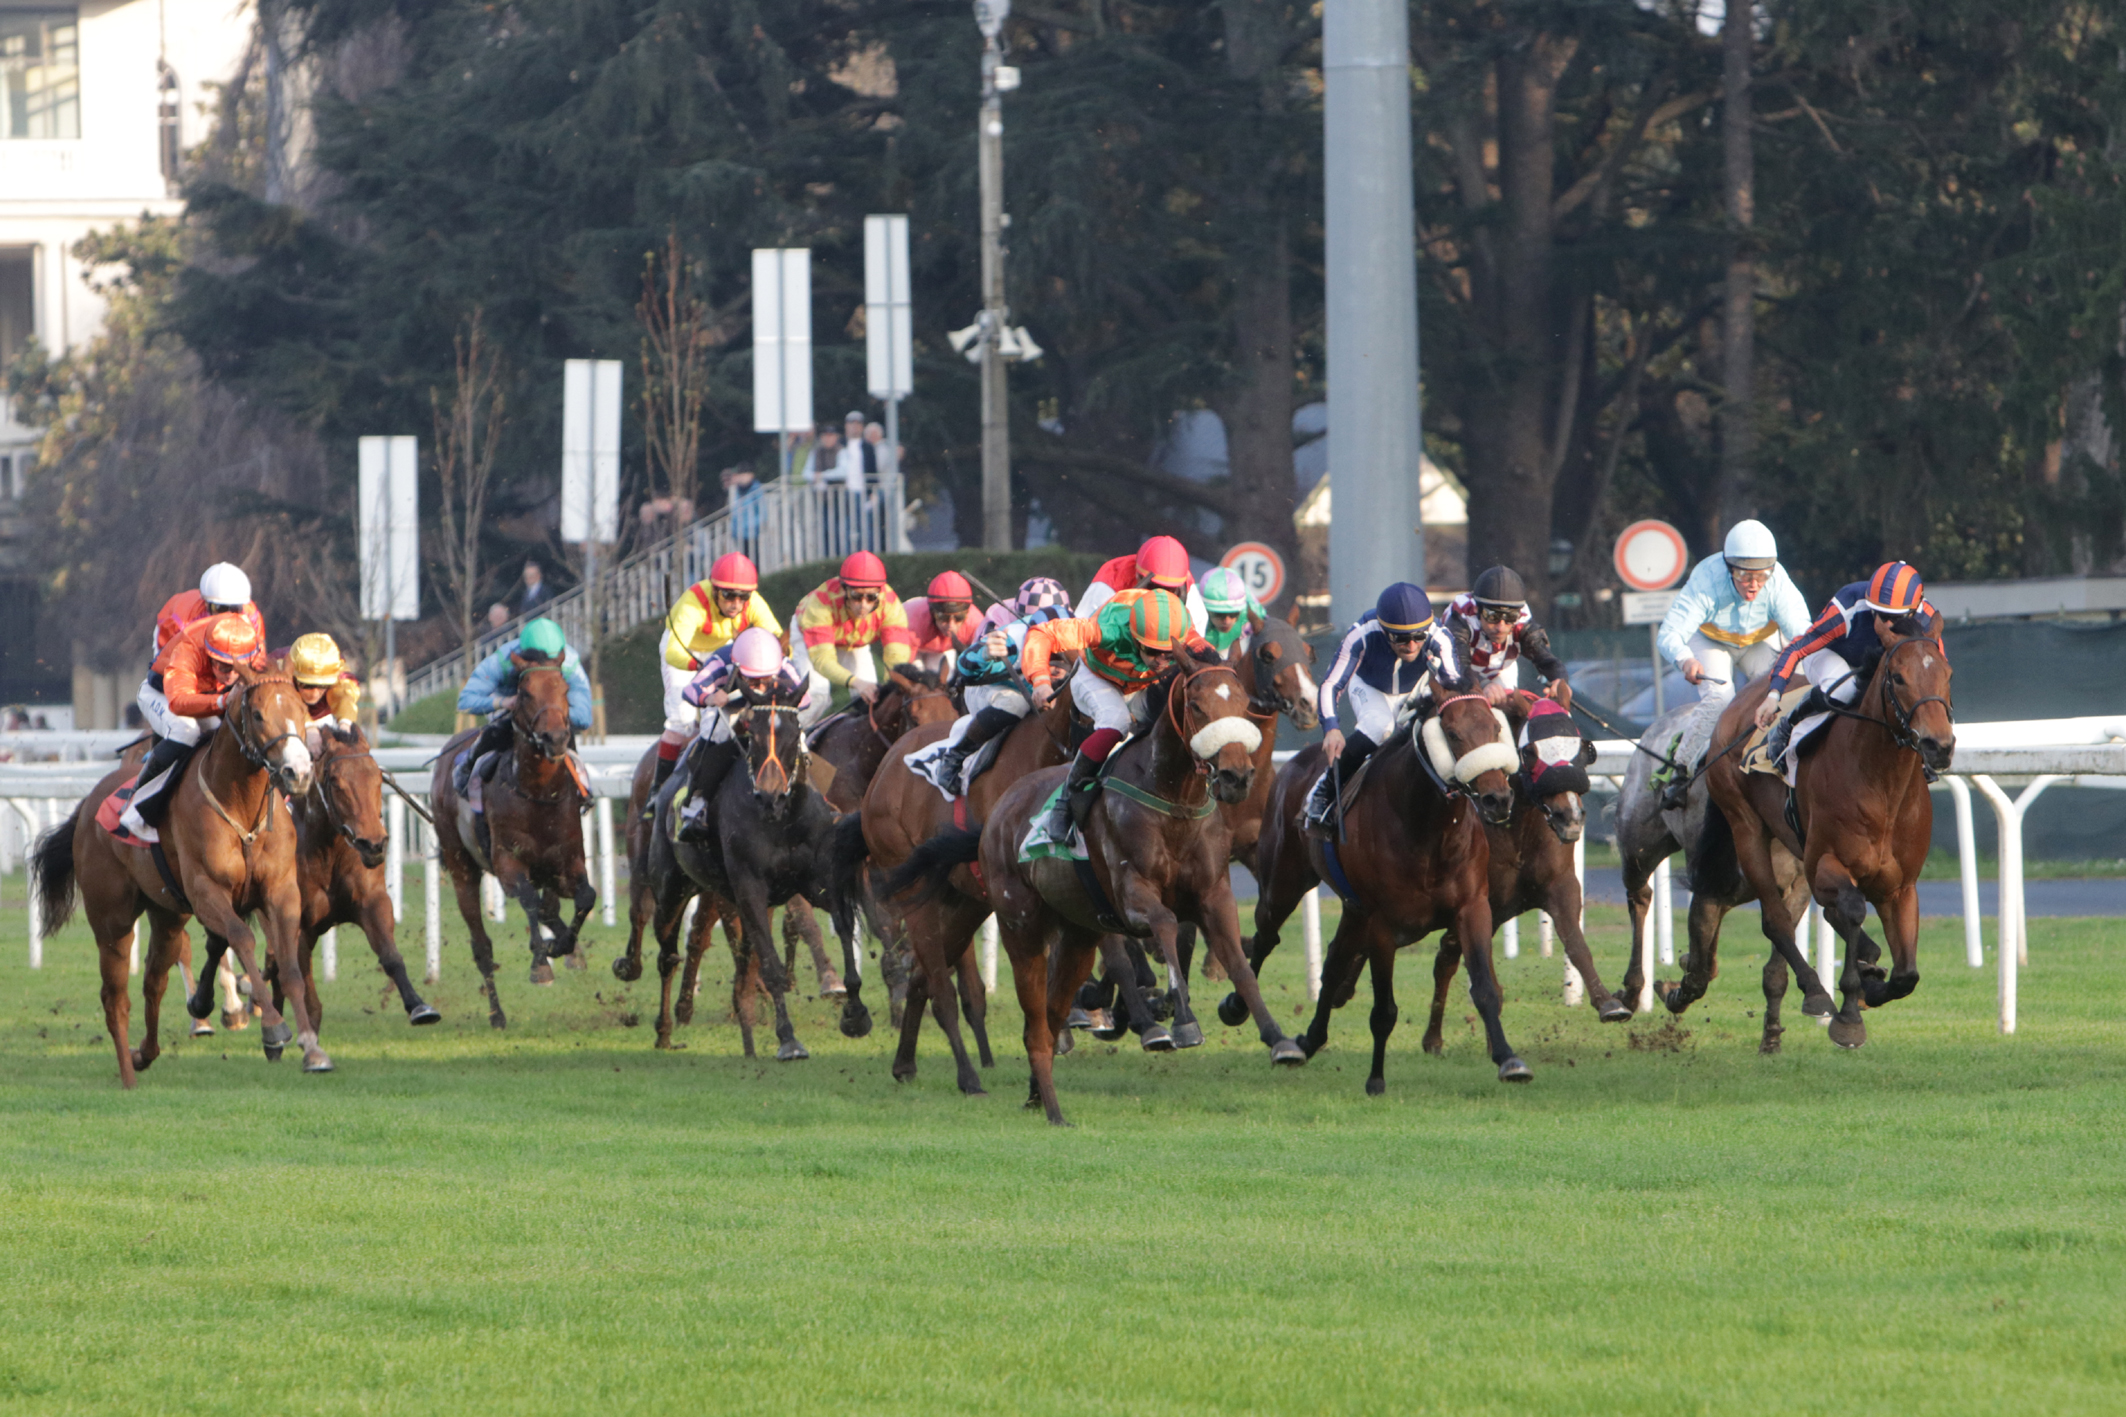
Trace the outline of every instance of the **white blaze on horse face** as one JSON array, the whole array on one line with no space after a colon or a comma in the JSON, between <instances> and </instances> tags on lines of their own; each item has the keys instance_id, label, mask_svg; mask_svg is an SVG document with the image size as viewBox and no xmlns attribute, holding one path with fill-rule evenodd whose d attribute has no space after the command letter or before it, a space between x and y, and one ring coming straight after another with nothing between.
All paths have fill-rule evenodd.
<instances>
[{"instance_id":1,"label":"white blaze on horse face","mask_svg":"<svg viewBox=\"0 0 2126 1417\"><path fill-rule=\"evenodd\" d=\"M1221 684L1216 689L1217 696L1222 700L1229 700L1231 696L1231 689L1229 685Z\"/></svg>"},{"instance_id":2,"label":"white blaze on horse face","mask_svg":"<svg viewBox=\"0 0 2126 1417\"><path fill-rule=\"evenodd\" d=\"M302 732L291 728L295 736L284 739L273 751L271 757L276 766L299 783L302 789L306 791L313 767L313 759L304 739Z\"/></svg>"},{"instance_id":3,"label":"white blaze on horse face","mask_svg":"<svg viewBox=\"0 0 2126 1417\"><path fill-rule=\"evenodd\" d=\"M1318 701L1318 688L1304 665L1295 663L1299 684L1299 696L1302 701L1310 703Z\"/></svg>"},{"instance_id":4,"label":"white blaze on horse face","mask_svg":"<svg viewBox=\"0 0 2126 1417\"><path fill-rule=\"evenodd\" d=\"M1244 717L1236 716L1217 719L1206 725L1190 738L1190 748L1200 760L1209 762L1228 744L1239 743L1245 752L1252 754L1261 745L1261 732L1255 724Z\"/></svg>"}]
</instances>

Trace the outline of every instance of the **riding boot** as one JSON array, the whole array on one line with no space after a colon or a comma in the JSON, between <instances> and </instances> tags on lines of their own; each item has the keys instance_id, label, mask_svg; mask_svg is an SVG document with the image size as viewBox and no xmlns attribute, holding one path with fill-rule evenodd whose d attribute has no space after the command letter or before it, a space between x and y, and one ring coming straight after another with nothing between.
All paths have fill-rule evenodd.
<instances>
[{"instance_id":1,"label":"riding boot","mask_svg":"<svg viewBox=\"0 0 2126 1417\"><path fill-rule=\"evenodd\" d=\"M189 760L196 748L173 739L165 738L157 740L149 756L143 763L136 780L140 786L128 806L128 813L147 825L159 829L165 818L183 767ZM143 796L141 789L147 789L148 795Z\"/></svg>"},{"instance_id":2,"label":"riding boot","mask_svg":"<svg viewBox=\"0 0 2126 1417\"><path fill-rule=\"evenodd\" d=\"M1332 771L1325 771L1317 781L1307 801L1303 816L1304 828L1312 834L1323 836L1329 834L1329 818L1336 805L1335 796L1339 784L1347 785L1353 781L1359 769L1377 749L1378 745L1363 733L1353 733L1346 740L1344 749Z\"/></svg>"},{"instance_id":3,"label":"riding boot","mask_svg":"<svg viewBox=\"0 0 2126 1417\"><path fill-rule=\"evenodd\" d=\"M1048 821L1048 831L1051 840L1058 842L1066 840L1072 831L1081 829L1090 809L1102 763L1087 757L1082 752L1073 758L1068 779Z\"/></svg>"},{"instance_id":4,"label":"riding boot","mask_svg":"<svg viewBox=\"0 0 2126 1417\"><path fill-rule=\"evenodd\" d=\"M1827 711L1831 705L1821 689L1812 687L1811 691L1792 712L1775 723L1766 741L1766 758L1776 764L1786 755L1795 726L1809 716Z\"/></svg>"},{"instance_id":5,"label":"riding boot","mask_svg":"<svg viewBox=\"0 0 2126 1417\"><path fill-rule=\"evenodd\" d=\"M468 790L473 769L483 754L506 747L513 742L508 720L504 718L495 720L484 726L480 734L461 755L454 768L453 777L454 789L461 798Z\"/></svg>"},{"instance_id":6,"label":"riding boot","mask_svg":"<svg viewBox=\"0 0 2126 1417\"><path fill-rule=\"evenodd\" d=\"M717 743L697 738L697 745L691 757L689 779L687 784L688 800L682 811L677 836L681 842L697 843L707 839L710 812L726 776L742 755L740 746L735 740Z\"/></svg>"},{"instance_id":7,"label":"riding boot","mask_svg":"<svg viewBox=\"0 0 2126 1417\"><path fill-rule=\"evenodd\" d=\"M1007 731L1021 720L1003 708L988 707L975 714L963 732L959 742L941 754L933 768L933 773L956 792L961 789L960 778L967 760L1000 733Z\"/></svg>"}]
</instances>

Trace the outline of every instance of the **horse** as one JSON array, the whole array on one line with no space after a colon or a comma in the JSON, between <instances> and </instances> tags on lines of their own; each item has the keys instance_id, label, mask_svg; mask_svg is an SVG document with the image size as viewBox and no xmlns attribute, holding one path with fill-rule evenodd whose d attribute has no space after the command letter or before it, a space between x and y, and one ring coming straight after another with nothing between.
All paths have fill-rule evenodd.
<instances>
[{"instance_id":1,"label":"horse","mask_svg":"<svg viewBox=\"0 0 2126 1417\"><path fill-rule=\"evenodd\" d=\"M1274 1064L1302 1064L1306 1054L1276 1026L1241 951L1237 912L1229 884L1230 832L1216 805L1244 801L1251 787L1261 730L1248 718L1233 668L1178 648L1173 669L1145 693L1153 728L1112 753L1083 826L1085 861L1046 857L1020 862L1020 843L1067 774L1050 768L1021 779L1004 793L980 831L949 830L924 843L880 888L892 897L922 882L931 892L955 894L935 916L949 934L933 943L950 961L963 953L983 914L996 913L1024 1017L1030 1073L1028 1106L1040 1104L1052 1124L1064 1124L1054 1085L1053 1054L1069 1047L1065 1018L1073 996L1089 974L1102 935L1153 936L1171 967L1180 917L1193 916L1247 1000ZM1191 1020L1185 979L1179 980L1175 1018Z\"/></svg>"},{"instance_id":2,"label":"horse","mask_svg":"<svg viewBox=\"0 0 2126 1417\"><path fill-rule=\"evenodd\" d=\"M1453 929L1500 1081L1525 1082L1533 1075L1506 1040L1500 1017L1501 994L1491 952L1492 908L1489 827L1509 823L1515 794L1507 775L1520 766L1508 730L1480 694L1450 697L1430 720L1412 720L1371 758L1356 796L1348 795L1340 815L1340 842L1317 841L1302 830L1303 805L1327 763L1317 744L1303 750L1280 772L1258 855L1265 869L1249 963L1258 965L1277 945L1277 930L1308 890L1327 878L1343 897L1344 911L1324 964L1316 1013L1300 1043L1310 1057L1326 1043L1330 1014L1354 995L1360 968L1370 962L1374 992L1372 1067L1365 1086L1369 1096L1385 1092L1385 1049L1399 1016L1392 989L1396 949L1438 929ZM1225 1000L1219 1017L1231 1025L1241 1021L1237 999Z\"/></svg>"},{"instance_id":3,"label":"horse","mask_svg":"<svg viewBox=\"0 0 2126 1417\"><path fill-rule=\"evenodd\" d=\"M570 759L572 736L563 671L559 664L514 659L519 672L512 752L483 790L491 855L478 844L471 808L459 801L452 777L457 754L474 740L479 730L462 732L448 741L434 764L430 799L441 862L450 875L490 1006L490 1025L500 1030L508 1023L496 988L493 949L482 919L479 885L483 870L491 871L529 919L532 983L551 983L550 955L570 955L597 898L586 867L581 818L586 792ZM558 900L563 892L572 898L575 914L567 928L561 926Z\"/></svg>"},{"instance_id":4,"label":"horse","mask_svg":"<svg viewBox=\"0 0 2126 1417\"><path fill-rule=\"evenodd\" d=\"M1865 687L1851 707L1833 704L1831 719L1797 767L1790 801L1785 782L1768 773L1748 773L1728 746L1747 732L1769 681L1753 684L1737 695L1716 728L1707 778L1715 806L1699 849L1698 877L1718 891L1738 870L1760 896L1763 932L1804 991L1804 1013L1825 989L1794 938L1800 915L1780 892L1773 857L1781 849L1799 861L1801 877L1847 948L1839 981L1840 1007L1829 1026L1833 1043L1855 1049L1867 1041L1862 1011L1908 996L1917 986L1918 880L1932 837L1931 783L1954 759L1954 726L1948 658L1938 638L1916 636L1896 641L1853 672ZM1872 902L1881 920L1893 964L1887 975L1880 966L1881 949L1865 932L1866 908ZM1786 988L1785 973L1766 968L1767 1038Z\"/></svg>"},{"instance_id":5,"label":"horse","mask_svg":"<svg viewBox=\"0 0 2126 1417\"><path fill-rule=\"evenodd\" d=\"M296 863L296 837L279 794L298 798L311 788L312 766L303 735L308 716L283 665L240 665L219 726L193 756L175 788L158 849L121 845L95 823L100 807L134 769L122 766L101 780L69 818L44 835L35 851L36 889L47 930L56 932L73 913L77 891L97 942L106 1025L116 1051L121 1085L129 1090L159 1055L159 1013L170 966L184 946L186 919L197 918L208 933L208 955L188 1007L193 1019L204 1018L213 1006L213 980L223 952L233 949L257 1004L267 995L246 914L257 913L282 979L301 982L305 977L299 954L301 899ZM292 1036L304 1054L304 1072L330 1072L333 1062L319 1046L305 988L291 989L292 1032L277 1005L264 1007L261 1041L268 1060L277 1060ZM150 940L143 971L145 1038L137 1051L129 1045L130 1003L128 992L133 926L144 911L150 919Z\"/></svg>"},{"instance_id":6,"label":"horse","mask_svg":"<svg viewBox=\"0 0 2126 1417\"><path fill-rule=\"evenodd\" d=\"M796 1037L787 1009L788 972L773 948L769 924L772 909L800 895L829 900L833 816L809 781L809 757L797 723L798 705L771 689L760 698L738 694L725 705L745 746L746 773L726 772L709 812L706 842L679 842L672 833L672 804L683 780L675 772L659 796L652 821L647 866L655 897L654 923L663 988L657 1035L659 1047L671 1047L678 928L686 897L697 890L731 902L741 918L733 1005L752 961L774 1001L779 1061L799 1060L810 1056ZM855 978L853 920L846 900L832 896L834 919L851 977ZM746 1057L754 1056L749 1010L739 1010Z\"/></svg>"}]
</instances>

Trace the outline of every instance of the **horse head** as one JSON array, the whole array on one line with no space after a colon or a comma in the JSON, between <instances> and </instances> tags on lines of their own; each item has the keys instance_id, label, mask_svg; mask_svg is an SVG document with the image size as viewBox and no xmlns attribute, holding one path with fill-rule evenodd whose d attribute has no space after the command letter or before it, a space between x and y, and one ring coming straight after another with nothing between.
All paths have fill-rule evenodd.
<instances>
[{"instance_id":1,"label":"horse head","mask_svg":"<svg viewBox=\"0 0 2126 1417\"><path fill-rule=\"evenodd\" d=\"M1255 712L1262 715L1288 714L1299 731L1311 731L1319 726L1317 705L1318 691L1309 671L1315 651L1288 622L1273 618L1253 619L1253 639L1237 664Z\"/></svg>"},{"instance_id":2,"label":"horse head","mask_svg":"<svg viewBox=\"0 0 2126 1417\"><path fill-rule=\"evenodd\" d=\"M1937 775L1949 769L1954 753L1954 726L1950 683L1953 672L1942 644L1937 639L1921 636L1900 641L1884 653L1876 675L1884 703L1885 715L1899 744L1917 751L1929 773Z\"/></svg>"},{"instance_id":3,"label":"horse head","mask_svg":"<svg viewBox=\"0 0 2126 1417\"><path fill-rule=\"evenodd\" d=\"M1592 786L1586 770L1597 756L1593 743L1584 738L1570 714L1552 704L1546 711L1538 711L1546 702L1524 692L1514 696L1508 711L1509 723L1522 724L1515 737L1520 743L1520 776L1529 797L1540 808L1548 826L1559 841L1568 844L1581 840L1585 826L1584 796Z\"/></svg>"},{"instance_id":4,"label":"horse head","mask_svg":"<svg viewBox=\"0 0 2126 1417\"><path fill-rule=\"evenodd\" d=\"M567 754L572 734L566 677L561 663L542 658L532 659L512 653L512 662L518 672L515 707L510 711L517 738L541 758L556 762Z\"/></svg>"},{"instance_id":5,"label":"horse head","mask_svg":"<svg viewBox=\"0 0 2126 1417\"><path fill-rule=\"evenodd\" d=\"M1505 826L1510 822L1513 796L1510 774L1519 767L1519 758L1499 715L1481 694L1466 694L1449 699L1426 726L1427 750L1433 754L1435 768L1475 801L1482 819L1490 825ZM1441 769L1440 758L1447 759L1447 766Z\"/></svg>"},{"instance_id":6,"label":"horse head","mask_svg":"<svg viewBox=\"0 0 2126 1417\"><path fill-rule=\"evenodd\" d=\"M243 756L255 767L268 773L277 787L292 800L309 792L314 767L304 738L309 717L285 665L277 660L236 666L237 691L231 695L223 716Z\"/></svg>"},{"instance_id":7,"label":"horse head","mask_svg":"<svg viewBox=\"0 0 2126 1417\"><path fill-rule=\"evenodd\" d=\"M1210 792L1219 801L1234 805L1246 799L1252 786L1254 773L1253 755L1261 743L1262 731L1248 715L1248 696L1236 671L1216 659L1199 659L1178 645L1174 651L1175 669L1166 694L1167 716L1176 734L1209 777Z\"/></svg>"},{"instance_id":8,"label":"horse head","mask_svg":"<svg viewBox=\"0 0 2126 1417\"><path fill-rule=\"evenodd\" d=\"M749 692L726 709L737 708L735 716L742 725L755 798L771 814L783 804L804 777L806 748L798 721L799 705L778 689L771 688L757 697Z\"/></svg>"},{"instance_id":9,"label":"horse head","mask_svg":"<svg viewBox=\"0 0 2126 1417\"><path fill-rule=\"evenodd\" d=\"M327 722L320 730L321 746L313 790L333 831L348 841L368 869L381 865L386 854L387 834L382 811L383 773L359 727L344 731Z\"/></svg>"},{"instance_id":10,"label":"horse head","mask_svg":"<svg viewBox=\"0 0 2126 1417\"><path fill-rule=\"evenodd\" d=\"M899 692L899 701L893 708L898 717L897 729L888 736L894 740L915 728L938 722L950 722L958 716L950 691L941 686L937 673L910 663L888 670L888 686Z\"/></svg>"}]
</instances>

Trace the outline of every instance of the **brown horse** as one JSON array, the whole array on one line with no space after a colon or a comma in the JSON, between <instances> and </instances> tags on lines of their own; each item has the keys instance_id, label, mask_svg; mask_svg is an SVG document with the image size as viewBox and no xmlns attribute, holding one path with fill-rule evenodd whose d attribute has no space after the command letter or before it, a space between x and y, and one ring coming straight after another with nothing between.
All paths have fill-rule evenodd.
<instances>
[{"instance_id":1,"label":"brown horse","mask_svg":"<svg viewBox=\"0 0 2126 1417\"><path fill-rule=\"evenodd\" d=\"M1429 729L1414 722L1373 755L1360 788L1343 807L1341 844L1318 842L1301 829L1303 805L1326 764L1318 745L1303 750L1281 771L1258 855L1265 869L1250 962L1260 962L1277 946L1277 930L1307 891L1326 878L1344 899L1343 915L1324 964L1316 1013L1302 1042L1310 1056L1326 1043L1330 1014L1353 996L1361 967L1371 964L1375 998L1370 1019L1375 1051L1365 1090L1374 1096L1384 1092L1385 1049L1399 1016L1393 993L1395 953L1435 930L1454 930L1500 1081L1527 1081L1532 1073L1507 1042L1500 1018L1501 994L1493 962L1490 845L1484 826L1509 822L1514 794L1508 775L1518 761L1497 716L1479 695L1463 695L1444 703ZM1230 998L1220 1008L1221 1019L1238 1024L1241 1013Z\"/></svg>"},{"instance_id":2,"label":"brown horse","mask_svg":"<svg viewBox=\"0 0 2126 1417\"><path fill-rule=\"evenodd\" d=\"M412 1026L438 1023L442 1015L418 995L395 941L396 918L383 869L387 843L383 812L384 774L360 728L344 731L325 723L319 727L320 748L310 791L294 805L299 879L302 896L301 959L312 1026L321 1028L322 1009L311 964L315 943L324 930L342 925L359 925L382 969L398 990ZM277 969L268 967L278 1007L283 990Z\"/></svg>"},{"instance_id":3,"label":"brown horse","mask_svg":"<svg viewBox=\"0 0 2126 1417\"><path fill-rule=\"evenodd\" d=\"M1780 890L1774 855L1782 851L1798 861L1811 893L1846 946L1840 981L1841 1007L1829 1026L1832 1042L1855 1049L1867 1040L1862 1011L1907 996L1917 987L1918 878L1929 848L1933 820L1929 781L1949 767L1955 749L1950 666L1941 641L1923 636L1900 639L1854 673L1867 687L1805 744L1791 798L1796 827L1788 821L1788 789L1779 776L1742 771L1741 755L1725 749L1748 731L1769 683L1761 680L1738 693L1716 727L1707 777L1715 805L1697 856L1697 870L1715 890L1738 868L1758 894L1764 932L1777 954L1763 977L1767 1003L1764 1051L1776 1051L1778 1011L1787 986L1785 965L1803 989L1806 1013L1825 989L1794 939L1800 916ZM1880 966L1881 950L1864 930L1867 905L1875 905L1893 958L1887 976Z\"/></svg>"},{"instance_id":4,"label":"brown horse","mask_svg":"<svg viewBox=\"0 0 2126 1417\"><path fill-rule=\"evenodd\" d=\"M496 987L492 945L483 923L479 890L482 870L490 870L528 915L532 983L552 981L549 955L569 955L597 897L586 868L581 817L586 795L570 759L572 736L564 674L559 664L519 659L512 752L485 786L484 800L492 857L478 844L471 808L460 803L452 779L457 753L477 737L477 729L458 734L448 741L434 764L430 796L441 862L451 877L489 1003L491 1026L504 1029L507 1020ZM565 929L560 925L559 900L564 893L574 901L574 919Z\"/></svg>"},{"instance_id":5,"label":"brown horse","mask_svg":"<svg viewBox=\"0 0 2126 1417\"><path fill-rule=\"evenodd\" d=\"M1306 1056L1271 1017L1243 955L1229 874L1230 832L1216 806L1246 799L1261 730L1248 720L1234 671L1223 663L1199 660L1178 648L1173 672L1146 692L1153 728L1114 752L1084 824L1084 869L1054 858L1020 863L1019 844L1066 774L1057 768L1024 777L1005 792L979 833L950 830L925 843L881 887L891 897L921 881L952 895L936 918L952 933L936 943L948 961L963 955L983 914L995 911L1012 965L1030 1064L1029 1105L1038 1100L1052 1123L1063 1124L1052 1072L1055 1051L1069 1048L1066 1016L1073 996L1089 974L1103 934L1153 937L1171 962L1180 919L1192 918L1221 957L1254 1016L1274 1063L1299 1065ZM1185 978L1178 989L1176 1018L1189 1018Z\"/></svg>"},{"instance_id":6,"label":"brown horse","mask_svg":"<svg viewBox=\"0 0 2126 1417\"><path fill-rule=\"evenodd\" d=\"M151 850L119 844L95 823L97 810L132 770L123 766L100 781L71 817L46 834L36 848L36 885L47 930L55 931L72 915L77 887L99 951L104 1012L125 1088L159 1056L159 1013L170 967L185 941L184 921L195 916L208 933L208 952L189 1011L201 1019L213 1008L213 979L222 953L233 948L256 1003L268 996L246 915L257 913L282 978L303 980L299 951L301 900L296 867L296 837L279 793L298 797L309 790L313 766L303 740L307 714L283 665L240 666L221 723L184 769L161 833L162 849L181 894L164 881ZM150 942L143 969L145 1037L138 1051L129 1045L131 934L143 911L150 919ZM318 1045L304 987L289 998L306 1072L330 1072L333 1063ZM262 1041L268 1060L278 1060L292 1033L277 1007L265 1007Z\"/></svg>"}]
</instances>

